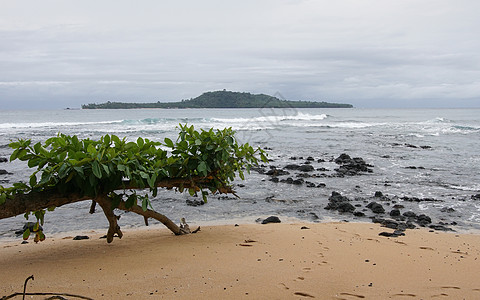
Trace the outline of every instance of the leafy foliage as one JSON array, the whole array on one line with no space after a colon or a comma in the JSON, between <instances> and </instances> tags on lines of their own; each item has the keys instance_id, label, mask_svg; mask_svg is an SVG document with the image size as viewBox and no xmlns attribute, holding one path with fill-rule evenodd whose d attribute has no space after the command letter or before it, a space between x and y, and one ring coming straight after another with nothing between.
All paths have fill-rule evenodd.
<instances>
[{"instance_id":1,"label":"leafy foliage","mask_svg":"<svg viewBox=\"0 0 480 300\"><path fill-rule=\"evenodd\" d=\"M29 183L15 183L12 187L6 188L0 186L0 205L17 194L53 190L61 194L73 193L94 198L99 195L109 195L115 208L121 200L125 200L126 206L141 205L144 211L151 206L149 195L138 195L134 189L149 189L151 196L156 197L160 182L175 179L190 181L188 192L193 195L200 191L205 202L209 193L219 193L231 192L230 184L238 173L239 178L244 179L244 171L249 172L251 166L258 164L259 160L267 161L264 151L259 148L255 149L248 144L239 145L234 136L234 131L230 128L219 130L207 130L195 131L194 126L180 125L179 137L175 142L167 138L162 142L139 138L135 142L120 138L114 135L106 135L97 140L85 139L81 140L76 136L61 134L33 145L31 140L19 140L11 143L10 147L14 149L10 161L17 159L27 162L28 166L36 169L29 178ZM43 224L45 210L33 212L37 219L37 229ZM35 240L45 239L41 230L37 230ZM176 187L182 193L185 189L181 183ZM29 232L23 236L28 239ZM24 215L28 218L29 212Z\"/></svg>"}]
</instances>

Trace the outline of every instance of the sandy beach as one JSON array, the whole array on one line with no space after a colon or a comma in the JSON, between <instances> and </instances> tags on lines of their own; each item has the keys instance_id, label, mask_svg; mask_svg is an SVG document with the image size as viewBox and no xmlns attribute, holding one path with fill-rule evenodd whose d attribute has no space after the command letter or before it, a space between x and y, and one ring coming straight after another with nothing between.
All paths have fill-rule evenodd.
<instances>
[{"instance_id":1,"label":"sandy beach","mask_svg":"<svg viewBox=\"0 0 480 300\"><path fill-rule=\"evenodd\" d=\"M159 227L124 231L124 237L109 244L97 234L91 234L90 239L75 241L70 237L54 237L40 243L20 244L21 240L0 243L0 297L23 291L24 280L31 275L35 277L27 283L27 293L58 293L78 295L94 299L346 299L478 299L480 295L480 283L478 279L480 244L480 235L431 232L425 229L408 230L405 237L389 238L377 235L383 231L391 231L376 224L360 223L283 224L253 224L236 226L230 225L204 227L196 234L175 237L166 229ZM45 299L46 296L27 296L31 299ZM79 298L65 296L68 300Z\"/></svg>"}]
</instances>

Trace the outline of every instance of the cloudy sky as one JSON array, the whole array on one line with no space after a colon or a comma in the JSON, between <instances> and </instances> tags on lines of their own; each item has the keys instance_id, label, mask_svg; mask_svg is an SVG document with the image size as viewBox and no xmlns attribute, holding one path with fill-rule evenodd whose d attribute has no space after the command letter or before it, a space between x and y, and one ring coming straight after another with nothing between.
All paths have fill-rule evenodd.
<instances>
[{"instance_id":1,"label":"cloudy sky","mask_svg":"<svg viewBox=\"0 0 480 300\"><path fill-rule=\"evenodd\" d=\"M0 109L25 109L78 107L82 104L109 101L141 102L174 101L195 97L204 92L223 89L273 95L279 93L288 100L312 100L350 103L358 107L480 107L480 0L343 0L332 1L316 0L245 0L241 1L209 0L143 1L109 0L98 1L32 0L16 1L0 0Z\"/></svg>"}]
</instances>

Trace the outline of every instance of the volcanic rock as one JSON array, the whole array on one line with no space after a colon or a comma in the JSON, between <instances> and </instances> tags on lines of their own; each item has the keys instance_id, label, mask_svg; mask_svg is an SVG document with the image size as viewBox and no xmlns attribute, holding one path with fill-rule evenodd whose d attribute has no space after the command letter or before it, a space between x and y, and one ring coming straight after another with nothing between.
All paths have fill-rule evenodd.
<instances>
[{"instance_id":1,"label":"volcanic rock","mask_svg":"<svg viewBox=\"0 0 480 300\"><path fill-rule=\"evenodd\" d=\"M385 211L385 210L382 205L376 202L370 202L367 206L368 209L369 207L372 211L373 212L378 214L379 213L384 213Z\"/></svg>"},{"instance_id":2,"label":"volcanic rock","mask_svg":"<svg viewBox=\"0 0 480 300\"><path fill-rule=\"evenodd\" d=\"M271 216L265 219L261 222L262 224L275 223L281 223L281 220L276 216Z\"/></svg>"}]
</instances>

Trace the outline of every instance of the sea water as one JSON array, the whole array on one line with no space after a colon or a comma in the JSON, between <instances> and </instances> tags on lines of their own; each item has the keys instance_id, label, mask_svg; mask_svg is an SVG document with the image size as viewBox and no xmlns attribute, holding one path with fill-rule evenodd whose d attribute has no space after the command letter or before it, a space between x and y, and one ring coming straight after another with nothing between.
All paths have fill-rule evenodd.
<instances>
[{"instance_id":1,"label":"sea water","mask_svg":"<svg viewBox=\"0 0 480 300\"><path fill-rule=\"evenodd\" d=\"M311 172L316 176L306 179L316 185L325 184L321 189L268 181L272 177L252 171L245 181L235 180L235 188L239 197L220 195L210 196L207 204L195 207L187 205L187 200L193 200L191 196L173 191L161 191L153 201L153 208L175 220L185 217L192 224L216 224L240 222L253 222L258 218L275 215L285 220L299 219L305 221L352 220L369 221L324 209L333 190L362 204L370 201L375 192L380 191L409 210L430 215L435 222L457 222L456 228L480 229L480 200L471 197L480 194L480 109L269 109L181 109L0 111L0 157L9 157L12 151L8 146L9 142L18 139L30 139L35 142L54 136L59 132L84 138L96 139L105 134L114 134L134 141L139 137L162 141L166 137L175 140L178 134L178 123L193 125L198 129L233 127L238 141L267 149L271 165L281 168L292 163L303 164L308 156L314 158L311 165L324 171ZM107 222L100 209L93 215L88 214L90 203L86 201L57 208L55 212L48 212L45 219L45 233L107 228ZM362 158L372 166L372 173L341 178L334 176L337 165L333 160L342 153ZM0 185L8 186L17 181L27 181L31 171L21 161L0 164L0 168L13 174L0 176ZM0 238L14 237L13 231L22 227L25 221L23 216L0 220ZM134 227L143 225L143 218L132 213L116 212L121 216L120 223L121 227ZM402 197L432 198L438 201L418 202L402 201Z\"/></svg>"}]
</instances>

